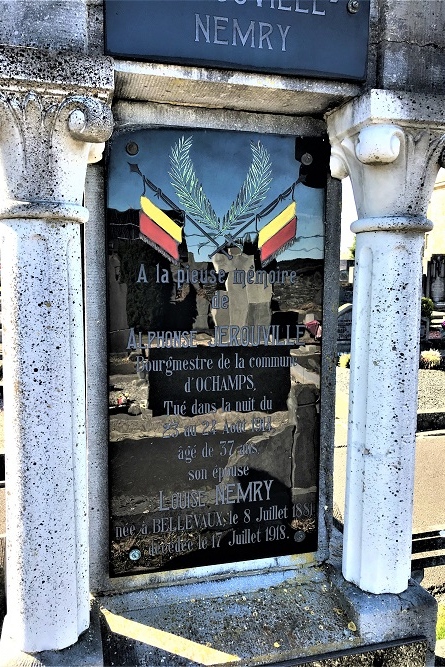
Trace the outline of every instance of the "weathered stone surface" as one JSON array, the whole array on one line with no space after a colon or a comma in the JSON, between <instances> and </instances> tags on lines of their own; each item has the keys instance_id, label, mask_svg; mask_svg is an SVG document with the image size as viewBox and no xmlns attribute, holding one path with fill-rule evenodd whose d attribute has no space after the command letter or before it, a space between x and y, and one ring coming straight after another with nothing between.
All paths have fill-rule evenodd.
<instances>
[{"instance_id":1,"label":"weathered stone surface","mask_svg":"<svg viewBox=\"0 0 445 667\"><path fill-rule=\"evenodd\" d=\"M100 158L101 151L91 146L106 141L112 130L112 117L108 102L112 87L112 71L109 59L92 60L84 57L75 65L75 56L51 55L36 49L3 47L0 54L1 183L2 289L5 383L6 440L8 479L15 493L7 502L8 532L8 613L3 626L0 654L7 656L16 649L33 652L56 648L62 649L74 643L89 623L87 487L84 396L85 377L83 339L82 277L79 224L89 217L82 200L87 162ZM70 79L70 63L74 73Z\"/></svg>"},{"instance_id":2,"label":"weathered stone surface","mask_svg":"<svg viewBox=\"0 0 445 667\"><path fill-rule=\"evenodd\" d=\"M26 91L33 90L37 92L48 94L62 90L66 92L71 91L77 94L82 94L88 91L100 99L110 101L114 86L113 63L112 59L108 57L92 57L79 53L60 52L54 48L49 51L38 48L23 48L7 45L0 45L0 82L3 90L16 90L19 85Z\"/></svg>"},{"instance_id":3,"label":"weathered stone surface","mask_svg":"<svg viewBox=\"0 0 445 667\"><path fill-rule=\"evenodd\" d=\"M309 667L375 667L375 665L380 665L380 667L425 667L426 646L422 640L417 642L404 645L386 647L373 650L371 647L367 647L361 651L351 651L344 655L317 659L313 661L298 662L297 664Z\"/></svg>"},{"instance_id":4,"label":"weathered stone surface","mask_svg":"<svg viewBox=\"0 0 445 667\"><path fill-rule=\"evenodd\" d=\"M391 219L395 216L426 216L427 207L438 170L445 141L445 117L442 98L426 100L425 96L419 96L415 99L409 94L394 94L388 91L372 90L365 96L332 114L328 118L328 129L332 146L331 171L336 178L343 178L348 174L352 177L354 196L359 218L374 218L374 227L398 228L399 223ZM417 224L424 227L433 223L419 219ZM360 220L353 231L359 232ZM424 114L422 104L427 107ZM412 218L411 227L416 223Z\"/></svg>"},{"instance_id":5,"label":"weathered stone surface","mask_svg":"<svg viewBox=\"0 0 445 667\"><path fill-rule=\"evenodd\" d=\"M137 403L133 403L128 409L128 414L132 416L137 416L141 414L142 412L140 405Z\"/></svg>"},{"instance_id":6,"label":"weathered stone surface","mask_svg":"<svg viewBox=\"0 0 445 667\"><path fill-rule=\"evenodd\" d=\"M103 633L105 662L111 657L120 665L148 664L152 667L163 665L189 667L197 663L204 664L204 655L190 652L207 646L210 652L217 650L227 654L226 662L219 656L220 664L242 667L271 664L275 666L294 667L301 664L313 667L373 667L377 665L391 667L432 667L431 653L425 663L426 647L425 632L417 632L417 624L407 631L416 609L409 609L409 600L414 601L419 593L411 588L402 604L397 596L386 596L385 605L379 605L379 597L367 595L357 589L357 609L366 604L374 618L374 637L360 633L357 619L350 616L350 610L327 577L324 568L302 567L292 573L269 572L241 579L195 583L177 588L158 589L149 596L141 590L118 596L106 596L99 599L104 614ZM158 649L148 641L144 644L144 632L149 633L154 628L173 634L184 638L192 642L179 654L169 642L171 635L165 635L165 642ZM131 622L140 623L138 638L131 633ZM397 625L403 623L403 632Z\"/></svg>"},{"instance_id":7,"label":"weathered stone surface","mask_svg":"<svg viewBox=\"0 0 445 667\"><path fill-rule=\"evenodd\" d=\"M217 271L226 271L228 275L226 282L227 295L229 300L227 311L230 325L244 326L249 325L257 325L260 321L262 325L269 326L271 316L270 303L272 295L272 287L269 283L266 288L263 284L235 284L232 271L241 270L246 273L254 267L254 257L243 253L236 247L230 250L232 260L219 253L214 256L213 263ZM212 309L212 314L217 325L221 326L220 317L225 322L227 315L223 310Z\"/></svg>"},{"instance_id":8,"label":"weathered stone surface","mask_svg":"<svg viewBox=\"0 0 445 667\"><path fill-rule=\"evenodd\" d=\"M409 580L408 588L399 595L388 594L380 595L368 594L347 581L342 577L339 569L341 558L341 536L334 530L328 575L341 598L343 607L348 615L354 622L361 636L366 643L393 641L405 637L422 637L426 639L426 665L430 666L434 665L434 654L436 638L437 601L413 579Z\"/></svg>"},{"instance_id":9,"label":"weathered stone surface","mask_svg":"<svg viewBox=\"0 0 445 667\"><path fill-rule=\"evenodd\" d=\"M103 29L104 19L103 0L87 0L87 50L90 55L100 55L104 53L104 36Z\"/></svg>"},{"instance_id":10,"label":"weathered stone surface","mask_svg":"<svg viewBox=\"0 0 445 667\"><path fill-rule=\"evenodd\" d=\"M61 0L38 2L34 0L1 0L0 5L0 14L2 18L0 25L0 40L2 44L6 44L29 47L36 46L40 48L66 50L81 52L86 49L87 24L87 17L85 0Z\"/></svg>"},{"instance_id":11,"label":"weathered stone surface","mask_svg":"<svg viewBox=\"0 0 445 667\"><path fill-rule=\"evenodd\" d=\"M2 654L0 658L1 667L45 667L103 667L103 653L99 611L97 607L97 603L93 600L90 606L90 623L88 628L74 645L58 651L49 650L33 653L17 652L13 644L2 642Z\"/></svg>"},{"instance_id":12,"label":"weathered stone surface","mask_svg":"<svg viewBox=\"0 0 445 667\"><path fill-rule=\"evenodd\" d=\"M0 189L1 199L0 218L37 218L74 220L84 222L87 218L86 209L81 205L86 169L92 143L101 143L110 135L112 127L112 117L110 108L95 98L71 95L60 99L46 98L31 91L25 94L15 95L0 93L0 116L2 120L2 152L4 177Z\"/></svg>"},{"instance_id":13,"label":"weathered stone surface","mask_svg":"<svg viewBox=\"0 0 445 667\"><path fill-rule=\"evenodd\" d=\"M4 176L1 186L1 217L6 218L39 218L83 221L87 220L87 210L82 206L83 188L87 163L100 159L103 146L99 146L110 136L113 124L111 110L108 105L113 87L113 71L110 59L82 57L27 48L0 46L0 103L2 158Z\"/></svg>"},{"instance_id":14,"label":"weathered stone surface","mask_svg":"<svg viewBox=\"0 0 445 667\"><path fill-rule=\"evenodd\" d=\"M295 411L296 425L292 455L292 488L295 502L298 498L298 494L308 494L316 492L315 480L318 461L318 451L315 445L318 438L319 426L319 388L310 384L293 384L289 401Z\"/></svg>"},{"instance_id":15,"label":"weathered stone surface","mask_svg":"<svg viewBox=\"0 0 445 667\"><path fill-rule=\"evenodd\" d=\"M231 655L239 657L233 665L273 664L292 657L344 649L361 643L358 633L348 627L349 620L340 607L335 594L323 578L318 568L303 568L296 579L284 573L268 574L249 578L250 589L240 589L240 581L217 582L196 584L183 592L180 599L171 598L168 591L147 604L141 604L141 597L136 594L101 600L101 606L104 611L104 657L113 656L118 665L148 664L152 667L167 664L172 667L205 664L203 653L201 660L195 653L195 663L190 652L180 655L168 650L168 645L158 648L136 641L123 638L111 630L115 620L120 620L123 628L127 619L186 638L199 650L199 646L225 653L227 662ZM255 582L259 588L251 587ZM206 591L212 594L206 598ZM194 619L191 623L190 611Z\"/></svg>"},{"instance_id":16,"label":"weathered stone surface","mask_svg":"<svg viewBox=\"0 0 445 667\"><path fill-rule=\"evenodd\" d=\"M256 74L153 63L139 63L116 60L116 98L131 100L142 100L155 102L244 111L256 111L263 113L317 115L359 94L362 89L361 85L341 82L319 81L303 78Z\"/></svg>"},{"instance_id":17,"label":"weathered stone surface","mask_svg":"<svg viewBox=\"0 0 445 667\"><path fill-rule=\"evenodd\" d=\"M445 8L442 0L429 0L425 2L408 2L404 0L383 0L380 9L381 18L379 44L379 74L377 83L378 87L395 90L441 92L443 88L443 63L445 56L445 37L443 29L445 21Z\"/></svg>"}]
</instances>

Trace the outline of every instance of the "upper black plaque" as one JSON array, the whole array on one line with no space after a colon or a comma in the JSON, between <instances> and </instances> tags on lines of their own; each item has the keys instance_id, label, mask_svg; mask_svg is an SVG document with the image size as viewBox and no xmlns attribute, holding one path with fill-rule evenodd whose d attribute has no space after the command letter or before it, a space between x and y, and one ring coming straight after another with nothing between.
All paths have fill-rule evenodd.
<instances>
[{"instance_id":1,"label":"upper black plaque","mask_svg":"<svg viewBox=\"0 0 445 667\"><path fill-rule=\"evenodd\" d=\"M111 55L168 63L176 63L336 79L365 80L368 44L369 0L360 0L357 12L350 12L348 0L105 0L105 28L106 52Z\"/></svg>"}]
</instances>

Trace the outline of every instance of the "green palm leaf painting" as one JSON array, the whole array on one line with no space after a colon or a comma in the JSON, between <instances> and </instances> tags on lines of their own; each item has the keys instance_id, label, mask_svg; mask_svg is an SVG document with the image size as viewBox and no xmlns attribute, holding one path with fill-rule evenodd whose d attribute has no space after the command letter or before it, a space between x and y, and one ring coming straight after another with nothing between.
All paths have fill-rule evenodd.
<instances>
[{"instance_id":1,"label":"green palm leaf painting","mask_svg":"<svg viewBox=\"0 0 445 667\"><path fill-rule=\"evenodd\" d=\"M216 232L221 233L232 230L235 226L241 224L256 214L261 204L267 195L272 181L272 174L270 154L261 143L251 143L252 161L244 182L237 196L222 219L217 216L196 174L190 154L192 146L192 136L186 139L183 137L172 147L170 157L171 169L168 174L179 201L185 212L197 222L205 225Z\"/></svg>"},{"instance_id":2,"label":"green palm leaf painting","mask_svg":"<svg viewBox=\"0 0 445 667\"><path fill-rule=\"evenodd\" d=\"M215 231L219 231L219 220L196 175L193 163L190 157L190 152L192 145L192 137L185 139L183 136L172 148L170 157L171 167L169 174L171 178L171 183L175 191L179 201L185 212L196 220L196 222L202 223Z\"/></svg>"},{"instance_id":3,"label":"green palm leaf painting","mask_svg":"<svg viewBox=\"0 0 445 667\"><path fill-rule=\"evenodd\" d=\"M271 161L269 153L261 143L255 144L251 142L252 162L244 182L235 200L223 218L221 229L222 232L232 229L235 225L244 222L255 214L268 193L272 179Z\"/></svg>"}]
</instances>

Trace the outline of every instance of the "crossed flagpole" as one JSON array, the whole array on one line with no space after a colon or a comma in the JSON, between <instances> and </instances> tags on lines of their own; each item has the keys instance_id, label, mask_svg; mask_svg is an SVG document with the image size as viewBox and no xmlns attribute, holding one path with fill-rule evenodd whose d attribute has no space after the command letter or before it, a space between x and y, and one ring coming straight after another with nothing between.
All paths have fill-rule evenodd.
<instances>
[{"instance_id":1,"label":"crossed flagpole","mask_svg":"<svg viewBox=\"0 0 445 667\"><path fill-rule=\"evenodd\" d=\"M294 189L301 180L300 177L261 211L239 227L234 234L228 233L224 235L224 242L220 244L216 237L210 234L191 216L178 207L167 195L141 172L137 164L128 163L131 171L136 173L143 179L144 193L141 199L142 211L140 221L140 231L159 251L177 263L179 259L178 245L182 240L182 227L176 223L172 219L159 209L145 196L146 186L160 199L173 210L184 215L210 242L216 246L209 258L219 253L223 254L230 260L234 258L228 251L228 246L234 245L241 247L237 237L250 226L254 223L258 232L258 222L265 216L270 214L280 202L284 201L290 195L294 196ZM286 247L292 244L296 234L296 205L294 201L277 216L263 227L259 233L259 241L260 257L262 265L269 263L276 255Z\"/></svg>"},{"instance_id":2,"label":"crossed flagpole","mask_svg":"<svg viewBox=\"0 0 445 667\"><path fill-rule=\"evenodd\" d=\"M180 213L184 212L165 194L165 193L147 178L142 173L137 165L129 163L131 171L139 174L143 180L144 186L148 186L156 195L157 197L161 199L172 209ZM192 218L189 214L185 213L185 218L189 220L205 237L218 247L218 243L213 236L206 231L203 227ZM233 257L226 251L226 244L223 245L219 251L226 255L230 260ZM218 253L218 250L214 251Z\"/></svg>"},{"instance_id":3,"label":"crossed flagpole","mask_svg":"<svg viewBox=\"0 0 445 667\"><path fill-rule=\"evenodd\" d=\"M259 220L273 211L279 203L287 198L291 193L294 198L294 190L300 181L300 176L288 189L283 192L267 206L249 220L237 230L236 235L237 237L253 223L255 223L257 229ZM217 247L209 256L211 258L219 252L223 252L223 248L227 248L227 244L235 243L235 239L228 233L225 237L225 243ZM260 233L264 231L275 220L272 220ZM285 210L291 213L289 206ZM295 210L293 212L295 216Z\"/></svg>"}]
</instances>

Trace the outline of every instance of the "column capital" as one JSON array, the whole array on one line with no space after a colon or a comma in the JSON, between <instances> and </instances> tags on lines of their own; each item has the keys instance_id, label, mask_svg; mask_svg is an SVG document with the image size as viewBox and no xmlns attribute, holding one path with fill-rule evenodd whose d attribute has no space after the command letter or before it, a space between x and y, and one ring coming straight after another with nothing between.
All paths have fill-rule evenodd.
<instances>
[{"instance_id":1,"label":"column capital","mask_svg":"<svg viewBox=\"0 0 445 667\"><path fill-rule=\"evenodd\" d=\"M35 49L0 47L0 164L4 175L0 183L0 218L41 218L64 221L86 222L89 212L81 205L87 164L101 157L100 145L110 136L113 124L110 103L113 86L113 64L110 58L90 58L81 54L52 53Z\"/></svg>"},{"instance_id":2,"label":"column capital","mask_svg":"<svg viewBox=\"0 0 445 667\"><path fill-rule=\"evenodd\" d=\"M354 100L327 115L328 132L331 144L331 174L337 178L351 177L355 200L359 218L369 220L369 225L356 230L361 231L372 227L371 218L405 217L404 227L410 227L410 219L415 227L427 232L425 218L427 208L439 167L443 164L445 140L445 96L434 97L382 90L372 90L361 97ZM378 227L383 230L381 220Z\"/></svg>"}]
</instances>

